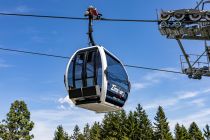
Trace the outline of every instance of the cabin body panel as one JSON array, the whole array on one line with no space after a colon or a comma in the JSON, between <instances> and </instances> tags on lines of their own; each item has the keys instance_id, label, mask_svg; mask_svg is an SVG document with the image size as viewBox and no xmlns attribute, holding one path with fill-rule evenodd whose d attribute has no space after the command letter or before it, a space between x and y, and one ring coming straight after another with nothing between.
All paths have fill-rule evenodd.
<instances>
[{"instance_id":1,"label":"cabin body panel","mask_svg":"<svg viewBox=\"0 0 210 140\"><path fill-rule=\"evenodd\" d=\"M130 90L128 78L127 74L123 66L119 60L114 56L102 47L98 46L94 46L82 49L81 49L74 53L69 62L67 66L65 77L65 84L69 94L69 97L76 106L90 110L100 113L101 112L107 112L114 111L122 109L122 108L126 101Z\"/></svg>"}]
</instances>

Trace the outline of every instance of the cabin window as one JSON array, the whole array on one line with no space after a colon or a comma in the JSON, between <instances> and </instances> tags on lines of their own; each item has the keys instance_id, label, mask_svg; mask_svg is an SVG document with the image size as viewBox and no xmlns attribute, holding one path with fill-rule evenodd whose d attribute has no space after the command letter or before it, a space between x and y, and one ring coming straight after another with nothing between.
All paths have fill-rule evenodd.
<instances>
[{"instance_id":1,"label":"cabin window","mask_svg":"<svg viewBox=\"0 0 210 140\"><path fill-rule=\"evenodd\" d=\"M95 76L94 78L95 72L95 66L96 68L95 61L95 52L91 51L93 52L88 52L87 55L86 61L86 65L87 79L87 87L90 86L94 86L95 82L95 78L94 80Z\"/></svg>"},{"instance_id":2,"label":"cabin window","mask_svg":"<svg viewBox=\"0 0 210 140\"><path fill-rule=\"evenodd\" d=\"M106 53L107 64L107 68L106 73L108 82L106 98L106 101L112 104L122 107L127 99L129 91L130 90L129 87L128 77L126 72L123 66L117 59L110 55L111 54Z\"/></svg>"},{"instance_id":3,"label":"cabin window","mask_svg":"<svg viewBox=\"0 0 210 140\"><path fill-rule=\"evenodd\" d=\"M119 61L110 55L111 54L106 53L107 63L107 77L108 81L110 84L114 84L126 92L129 92L129 84L127 75L123 66Z\"/></svg>"},{"instance_id":4,"label":"cabin window","mask_svg":"<svg viewBox=\"0 0 210 140\"><path fill-rule=\"evenodd\" d=\"M95 85L99 84L100 87L102 84L102 75L101 58L100 53L95 49L90 49L92 50L82 51L77 53L70 64L68 74L68 85L70 89L75 88L79 88L95 86Z\"/></svg>"},{"instance_id":5,"label":"cabin window","mask_svg":"<svg viewBox=\"0 0 210 140\"><path fill-rule=\"evenodd\" d=\"M84 87L83 86L83 81L82 80L83 76L82 71L83 73L83 66L85 59L85 54L84 53L80 53L82 54L78 54L76 57L75 64L75 87L78 88Z\"/></svg>"}]
</instances>

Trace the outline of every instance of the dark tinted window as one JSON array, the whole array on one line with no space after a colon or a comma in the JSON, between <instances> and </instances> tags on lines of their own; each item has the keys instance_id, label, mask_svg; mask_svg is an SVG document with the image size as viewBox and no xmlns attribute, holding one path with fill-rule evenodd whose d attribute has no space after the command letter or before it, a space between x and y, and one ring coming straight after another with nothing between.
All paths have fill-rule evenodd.
<instances>
[{"instance_id":1,"label":"dark tinted window","mask_svg":"<svg viewBox=\"0 0 210 140\"><path fill-rule=\"evenodd\" d=\"M108 85L106 97L106 101L112 104L122 107L126 101L128 96L129 90L130 92L129 85L128 77L124 68L122 64L116 59L112 56L110 54L106 53L107 65L108 66L106 72L108 83Z\"/></svg>"},{"instance_id":2,"label":"dark tinted window","mask_svg":"<svg viewBox=\"0 0 210 140\"><path fill-rule=\"evenodd\" d=\"M86 61L87 59L86 65L87 79L87 86L94 86L94 82L95 78L94 80L95 68L95 52L91 51L93 52L88 52L87 55Z\"/></svg>"},{"instance_id":3,"label":"dark tinted window","mask_svg":"<svg viewBox=\"0 0 210 140\"><path fill-rule=\"evenodd\" d=\"M82 78L83 74L82 76L83 68L83 66L85 58L85 54L84 53L80 53L82 54L78 54L76 57L75 66L75 86L76 88L80 88L83 87L83 83Z\"/></svg>"},{"instance_id":4,"label":"dark tinted window","mask_svg":"<svg viewBox=\"0 0 210 140\"><path fill-rule=\"evenodd\" d=\"M107 61L107 67L108 65L107 72L107 77L109 82L112 83L116 84L118 86L123 90L127 92L129 91L129 87L128 78L124 68L120 62L113 57L107 53L106 55Z\"/></svg>"},{"instance_id":5,"label":"dark tinted window","mask_svg":"<svg viewBox=\"0 0 210 140\"><path fill-rule=\"evenodd\" d=\"M79 88L83 87L83 81L81 80L76 80L75 83L75 88Z\"/></svg>"},{"instance_id":6,"label":"dark tinted window","mask_svg":"<svg viewBox=\"0 0 210 140\"><path fill-rule=\"evenodd\" d=\"M82 79L82 70L85 57L83 56L86 56L82 53L83 54L78 54L76 58L75 65L75 78L76 80L79 79L77 80Z\"/></svg>"},{"instance_id":7,"label":"dark tinted window","mask_svg":"<svg viewBox=\"0 0 210 140\"><path fill-rule=\"evenodd\" d=\"M101 62L100 55L97 49L90 49L92 50L82 51L77 53L70 64L68 72L68 80L69 88L75 88L88 87L92 86L97 85L101 86L102 80L102 75Z\"/></svg>"}]
</instances>

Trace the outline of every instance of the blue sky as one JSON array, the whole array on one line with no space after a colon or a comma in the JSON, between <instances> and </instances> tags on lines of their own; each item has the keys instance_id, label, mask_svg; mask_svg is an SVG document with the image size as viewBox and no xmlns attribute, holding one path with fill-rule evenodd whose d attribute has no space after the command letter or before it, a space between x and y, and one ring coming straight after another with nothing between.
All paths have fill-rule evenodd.
<instances>
[{"instance_id":1,"label":"blue sky","mask_svg":"<svg viewBox=\"0 0 210 140\"><path fill-rule=\"evenodd\" d=\"M69 134L77 123L82 128L87 122L102 121L103 115L75 107L69 102L63 82L63 76L66 68L67 60L21 54L11 53L0 51L0 108L0 119L5 118L5 114L9 111L10 104L15 100L24 100L27 104L31 112L32 119L35 123L35 127L33 131L35 135L35 140L46 139L44 140L52 139L56 126L62 124ZM210 99L210 78L204 78L200 81L187 79L187 76L128 68L127 69L132 85L132 90L124 109L133 111L139 102L146 110L151 120L154 118L158 105L162 105L170 122L171 129L178 122L188 126L192 121L196 121L201 128L206 124L210 122L210 107L209 103ZM94 36L97 43L102 45L122 60L126 64L145 66L169 69L180 71L179 55L182 54L175 40L168 40L160 34L155 23L129 23L107 22L94 22ZM0 16L0 46L7 48L27 50L66 56L71 56L78 48L87 47L88 42L87 35L87 21L75 21L12 17ZM141 0L125 1L115 0L77 0L73 1L65 0L33 0L27 1L15 0L0 0L0 12L23 13L48 15L73 16L82 17L86 9L89 5L93 5L99 9L105 18L153 19L156 19L156 9L166 9L189 8L195 5L195 0L178 1L176 0L159 0L155 1ZM184 41L183 43L189 53L202 53L204 47L202 41Z\"/></svg>"}]
</instances>

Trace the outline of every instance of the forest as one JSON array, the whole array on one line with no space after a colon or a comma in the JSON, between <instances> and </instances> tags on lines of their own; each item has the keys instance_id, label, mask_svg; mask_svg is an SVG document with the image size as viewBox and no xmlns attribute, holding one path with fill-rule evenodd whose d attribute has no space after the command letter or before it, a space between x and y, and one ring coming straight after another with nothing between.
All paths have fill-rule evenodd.
<instances>
[{"instance_id":1,"label":"forest","mask_svg":"<svg viewBox=\"0 0 210 140\"><path fill-rule=\"evenodd\" d=\"M63 127L62 124L55 128L54 136L53 140L210 140L210 129L208 124L201 130L196 122L192 122L188 129L182 124L177 123L174 130L170 129L168 121L163 108L160 105L158 108L153 122L149 120L148 116L146 112L140 104L138 104L135 110L127 112L123 110L115 112L110 112L105 114L103 120L100 122L95 122L94 124L90 124L87 122L84 128L80 129L78 125L74 126L73 132L66 132ZM31 132L35 124L30 117L30 113L25 102L16 100L12 103L9 111L6 115L6 119L3 119L0 124L0 139L5 140L29 140L35 137Z\"/></svg>"}]
</instances>

